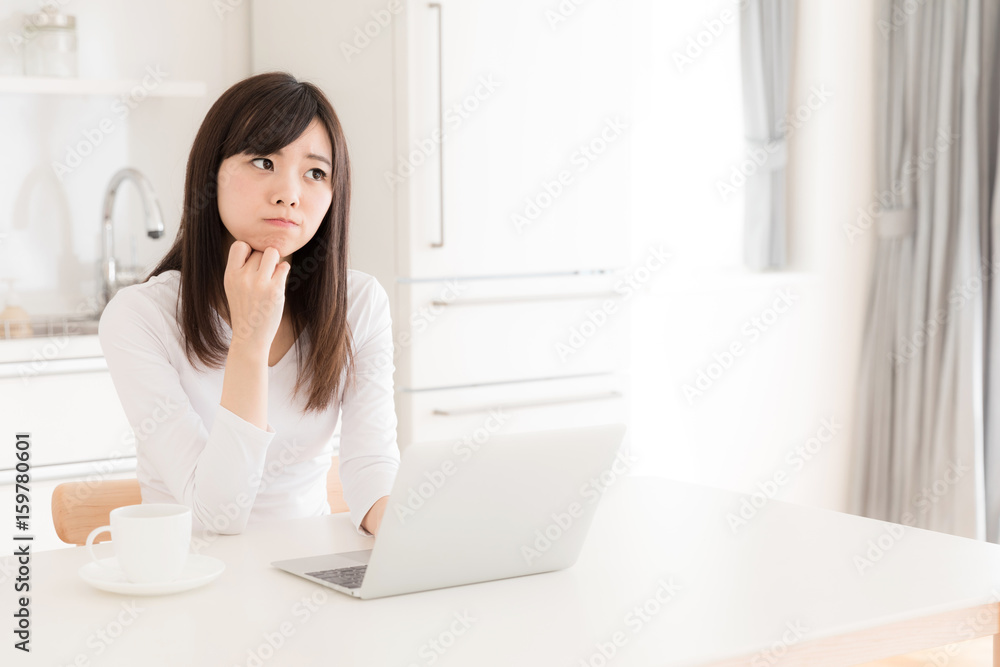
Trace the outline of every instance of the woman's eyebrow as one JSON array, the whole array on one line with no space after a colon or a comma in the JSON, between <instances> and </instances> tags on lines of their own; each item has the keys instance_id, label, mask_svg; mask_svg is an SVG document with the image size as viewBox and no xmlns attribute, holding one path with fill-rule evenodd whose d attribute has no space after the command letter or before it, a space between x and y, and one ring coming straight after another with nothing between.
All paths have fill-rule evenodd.
<instances>
[{"instance_id":1,"label":"woman's eyebrow","mask_svg":"<svg viewBox=\"0 0 1000 667\"><path fill-rule=\"evenodd\" d=\"M315 159L319 161L324 162L328 167L332 168L332 164L330 160L324 156L312 153L306 155L307 158ZM273 154L279 155L283 155L283 149L279 149Z\"/></svg>"},{"instance_id":2,"label":"woman's eyebrow","mask_svg":"<svg viewBox=\"0 0 1000 667\"><path fill-rule=\"evenodd\" d=\"M315 154L310 153L305 157L315 159L319 161L324 162L327 166L332 168L331 161L325 157L321 155Z\"/></svg>"}]
</instances>

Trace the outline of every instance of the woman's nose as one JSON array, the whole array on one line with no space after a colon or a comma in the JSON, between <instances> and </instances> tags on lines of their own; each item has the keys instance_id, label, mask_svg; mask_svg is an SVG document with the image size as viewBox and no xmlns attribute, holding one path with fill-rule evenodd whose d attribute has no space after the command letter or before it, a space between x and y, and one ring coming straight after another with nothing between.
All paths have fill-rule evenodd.
<instances>
[{"instance_id":1,"label":"woman's nose","mask_svg":"<svg viewBox=\"0 0 1000 667\"><path fill-rule=\"evenodd\" d=\"M271 202L276 205L297 206L299 199L299 188L294 176L289 173L276 179L275 187L271 195Z\"/></svg>"}]
</instances>

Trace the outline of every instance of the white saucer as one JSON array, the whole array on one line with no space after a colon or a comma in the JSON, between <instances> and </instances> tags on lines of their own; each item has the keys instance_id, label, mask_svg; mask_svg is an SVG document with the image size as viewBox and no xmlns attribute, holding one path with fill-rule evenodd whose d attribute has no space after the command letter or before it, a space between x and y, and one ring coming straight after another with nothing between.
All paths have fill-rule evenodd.
<instances>
[{"instance_id":1,"label":"white saucer","mask_svg":"<svg viewBox=\"0 0 1000 667\"><path fill-rule=\"evenodd\" d=\"M79 575L88 583L98 589L110 592L132 595L157 595L174 593L191 589L204 585L218 577L225 569L225 562L213 557L190 553L177 580L167 583L130 583L120 568L116 557L106 558L96 562L90 562L80 568Z\"/></svg>"}]
</instances>

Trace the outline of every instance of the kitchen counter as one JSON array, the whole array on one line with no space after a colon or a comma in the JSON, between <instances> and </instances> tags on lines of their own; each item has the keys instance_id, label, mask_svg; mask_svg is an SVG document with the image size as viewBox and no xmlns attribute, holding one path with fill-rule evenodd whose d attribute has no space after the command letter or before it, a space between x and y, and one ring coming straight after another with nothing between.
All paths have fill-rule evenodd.
<instances>
[{"instance_id":1,"label":"kitchen counter","mask_svg":"<svg viewBox=\"0 0 1000 667\"><path fill-rule=\"evenodd\" d=\"M0 340L0 364L33 362L37 364L44 361L81 358L104 357L97 334L92 335L64 335Z\"/></svg>"},{"instance_id":2,"label":"kitchen counter","mask_svg":"<svg viewBox=\"0 0 1000 667\"><path fill-rule=\"evenodd\" d=\"M134 477L135 461L134 436L114 389L97 335L64 335L0 340L0 403L13 407L0 413L0 430L7 434L32 433L31 468L31 500L36 519L34 527L37 545L52 549L64 546L55 534L50 507L52 491L61 482ZM6 507L13 507L16 460L12 450L0 458L0 498Z\"/></svg>"}]
</instances>

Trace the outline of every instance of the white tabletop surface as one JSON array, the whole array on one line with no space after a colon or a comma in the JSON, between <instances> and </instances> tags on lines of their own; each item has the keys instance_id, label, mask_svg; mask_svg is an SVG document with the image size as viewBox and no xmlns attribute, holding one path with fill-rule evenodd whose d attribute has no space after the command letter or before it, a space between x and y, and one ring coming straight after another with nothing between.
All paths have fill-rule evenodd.
<instances>
[{"instance_id":1,"label":"white tabletop surface","mask_svg":"<svg viewBox=\"0 0 1000 667\"><path fill-rule=\"evenodd\" d=\"M357 535L344 514L261 524L238 536L214 536L197 551L222 559L228 567L219 579L200 589L158 597L131 597L94 590L76 574L89 557L84 548L35 553L31 562L31 657L13 649L13 635L5 629L0 665L210 665L214 666L409 665L697 665L734 656L761 657L756 664L776 664L763 652L783 641L793 644L998 600L992 591L1000 591L1000 546L981 542L892 524L769 500L735 533L727 519L747 495L656 478L620 478L604 495L578 563L564 571L366 601L355 599L270 567L272 560L368 548L374 539ZM0 559L0 612L8 629L18 594L13 591L12 557ZM614 658L602 663L601 647L608 651L617 639ZM111 543L98 545L98 555L111 556Z\"/></svg>"}]
</instances>

